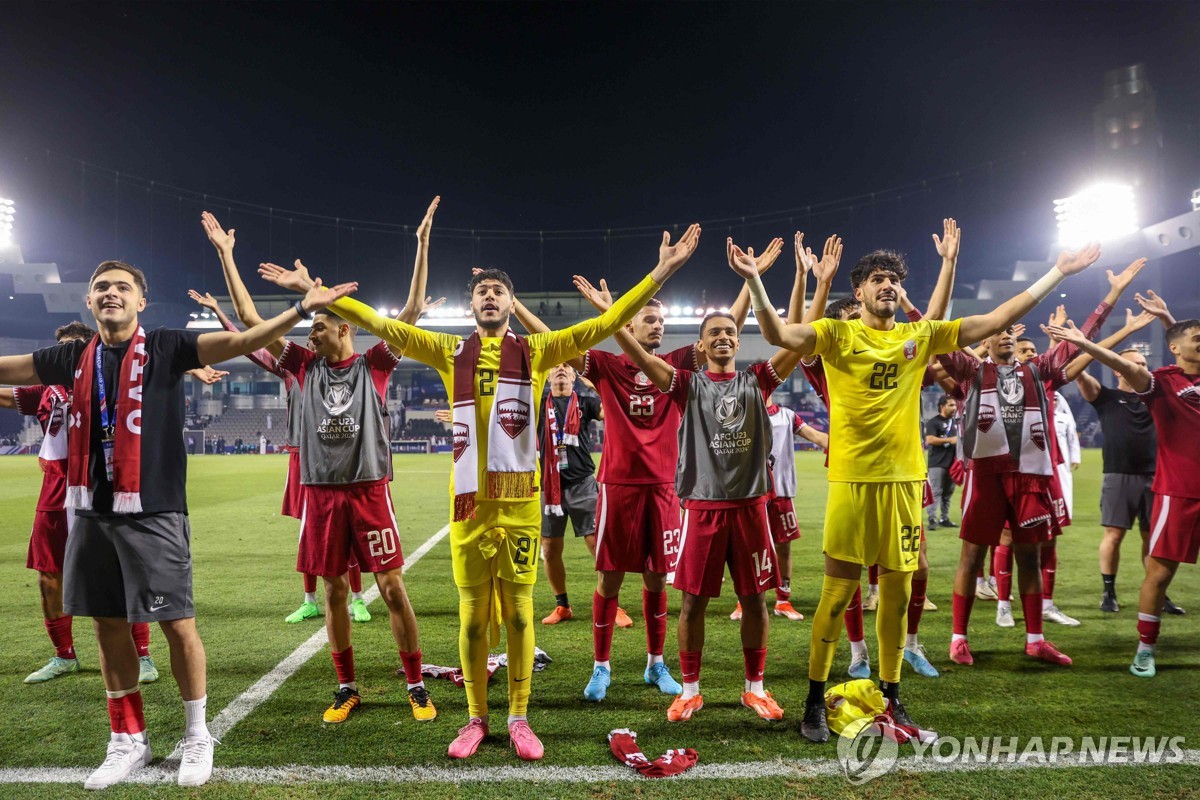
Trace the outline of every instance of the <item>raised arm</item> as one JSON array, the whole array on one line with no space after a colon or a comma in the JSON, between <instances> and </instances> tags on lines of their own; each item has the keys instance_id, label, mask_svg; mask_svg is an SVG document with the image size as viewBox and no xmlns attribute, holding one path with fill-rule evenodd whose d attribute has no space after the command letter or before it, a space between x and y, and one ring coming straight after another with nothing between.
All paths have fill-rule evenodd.
<instances>
[{"instance_id":1,"label":"raised arm","mask_svg":"<svg viewBox=\"0 0 1200 800\"><path fill-rule=\"evenodd\" d=\"M752 257L743 251L728 237L727 242L727 256L730 267L746 281L763 337L768 343L793 351L799 356L812 355L816 345L816 330L810 325L805 323L790 325L780 319L765 290Z\"/></svg>"},{"instance_id":2,"label":"raised arm","mask_svg":"<svg viewBox=\"0 0 1200 800\"><path fill-rule=\"evenodd\" d=\"M437 301L430 302L425 293L427 284L429 242L434 215L440 202L440 195L433 199L422 221L416 231L417 244L414 269L407 301L397 318L414 326L425 311L427 302L432 309L446 301L444 297Z\"/></svg>"},{"instance_id":3,"label":"raised arm","mask_svg":"<svg viewBox=\"0 0 1200 800\"><path fill-rule=\"evenodd\" d=\"M1145 327L1155 319L1154 315L1144 311L1135 316L1130 309L1126 309L1126 320L1124 325L1110 336L1100 341L1099 344L1106 349L1113 350L1123 341L1137 331ZM1094 360L1092 356L1086 352L1082 352L1066 365L1066 376L1068 380L1075 380L1086 374L1085 370Z\"/></svg>"},{"instance_id":4,"label":"raised arm","mask_svg":"<svg viewBox=\"0 0 1200 800\"><path fill-rule=\"evenodd\" d=\"M1080 373L1076 379L1076 384L1084 400L1090 403L1094 402L1100 394L1101 384L1096 378L1084 371ZM1088 355L1089 362L1093 359Z\"/></svg>"},{"instance_id":5,"label":"raised arm","mask_svg":"<svg viewBox=\"0 0 1200 800\"><path fill-rule=\"evenodd\" d=\"M835 234L827 239L821 259L813 265L812 270L817 280L813 301L800 321L806 323L810 323L824 316L826 306L833 279L837 271L842 253L842 240Z\"/></svg>"},{"instance_id":6,"label":"raised arm","mask_svg":"<svg viewBox=\"0 0 1200 800\"><path fill-rule=\"evenodd\" d=\"M1143 310L1150 313L1159 319L1163 326L1168 329L1175 324L1176 320L1169 310L1165 301L1152 290L1148 290L1144 296L1140 293L1135 294L1135 300Z\"/></svg>"},{"instance_id":7,"label":"raised arm","mask_svg":"<svg viewBox=\"0 0 1200 800\"><path fill-rule=\"evenodd\" d=\"M517 319L529 334L547 332L551 330L544 322L517 298L514 298L513 312Z\"/></svg>"},{"instance_id":8,"label":"raised arm","mask_svg":"<svg viewBox=\"0 0 1200 800\"><path fill-rule=\"evenodd\" d=\"M1064 251L1060 254L1054 267L1028 289L1018 294L986 314L963 317L959 331L958 342L960 347L978 342L1010 326L1030 311L1043 300L1068 276L1083 271L1100 257L1100 244L1093 243L1075 252Z\"/></svg>"},{"instance_id":9,"label":"raised arm","mask_svg":"<svg viewBox=\"0 0 1200 800\"><path fill-rule=\"evenodd\" d=\"M740 335L743 328L750 309L750 300L749 293L744 283L730 311ZM755 259L760 275L764 274L774 264L781 252L783 240L779 238L775 238L770 242L765 250L759 255Z\"/></svg>"},{"instance_id":10,"label":"raised arm","mask_svg":"<svg viewBox=\"0 0 1200 800\"><path fill-rule=\"evenodd\" d=\"M616 338L625 353L645 374L653 384L663 392L669 392L672 386L675 369L664 360L646 351L630 336Z\"/></svg>"},{"instance_id":11,"label":"raised arm","mask_svg":"<svg viewBox=\"0 0 1200 800\"><path fill-rule=\"evenodd\" d=\"M1044 332L1074 345L1084 352L1092 356L1095 360L1121 374L1136 392L1143 392L1149 389L1152 379L1151 373L1147 368L1122 358L1110 350L1090 341L1072 322L1068 321L1065 326L1044 326Z\"/></svg>"},{"instance_id":12,"label":"raised arm","mask_svg":"<svg viewBox=\"0 0 1200 800\"><path fill-rule=\"evenodd\" d=\"M202 226L209 240L216 250L221 262L226 284L232 300L238 320L249 327L261 323L263 319L257 310L250 295L241 279L239 271L234 260L235 235L236 229L224 230L211 212L203 211L201 217Z\"/></svg>"},{"instance_id":13,"label":"raised arm","mask_svg":"<svg viewBox=\"0 0 1200 800\"><path fill-rule=\"evenodd\" d=\"M200 361L205 365L217 364L232 358L250 353L283 336L303 318L309 318L312 312L327 307L339 298L346 296L357 289L357 283L345 283L326 290L318 278L315 284L295 306L273 318L238 333L225 331L200 334L197 341L197 353Z\"/></svg>"},{"instance_id":14,"label":"raised arm","mask_svg":"<svg viewBox=\"0 0 1200 800\"><path fill-rule=\"evenodd\" d=\"M961 232L953 218L943 220L943 237L939 239L936 233L932 235L936 250L943 259L937 282L925 314L926 318L937 320L945 319L951 299L961 238Z\"/></svg>"},{"instance_id":15,"label":"raised arm","mask_svg":"<svg viewBox=\"0 0 1200 800\"><path fill-rule=\"evenodd\" d=\"M797 231L795 235L794 242L796 272L788 308L787 322L792 325L803 321L805 310L807 279L809 273L817 263L818 259L811 249L803 245L804 233ZM749 299L749 287L743 286L743 291Z\"/></svg>"}]
</instances>

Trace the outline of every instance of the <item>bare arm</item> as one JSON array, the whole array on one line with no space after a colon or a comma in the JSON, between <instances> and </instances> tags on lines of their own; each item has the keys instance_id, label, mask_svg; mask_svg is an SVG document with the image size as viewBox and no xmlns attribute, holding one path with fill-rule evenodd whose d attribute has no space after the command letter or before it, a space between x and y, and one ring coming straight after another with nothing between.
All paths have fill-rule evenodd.
<instances>
[{"instance_id":1,"label":"bare arm","mask_svg":"<svg viewBox=\"0 0 1200 800\"><path fill-rule=\"evenodd\" d=\"M430 236L434 215L440 202L440 195L433 199L422 221L416 231L417 244L414 269L407 301L397 319L415 325L425 311L427 300L426 293L428 270L428 253ZM430 306L435 307L445 301L444 297Z\"/></svg>"},{"instance_id":2,"label":"bare arm","mask_svg":"<svg viewBox=\"0 0 1200 800\"><path fill-rule=\"evenodd\" d=\"M1011 326L1050 294L1065 277L1080 272L1096 261L1100 255L1100 245L1093 243L1076 252L1065 251L1060 254L1054 268L1045 276L1037 281L1027 290L1021 292L986 314L969 316L962 319L957 342L960 347L980 341Z\"/></svg>"},{"instance_id":3,"label":"bare arm","mask_svg":"<svg viewBox=\"0 0 1200 800\"><path fill-rule=\"evenodd\" d=\"M1100 346L1106 349L1112 350L1133 333L1145 327L1155 319L1154 315L1144 311L1135 316L1130 309L1126 309L1126 324L1108 337L1099 342ZM1066 365L1066 376L1068 380L1075 380L1086 374L1085 370L1094 360L1090 354L1083 352L1076 357Z\"/></svg>"},{"instance_id":4,"label":"bare arm","mask_svg":"<svg viewBox=\"0 0 1200 800\"><path fill-rule=\"evenodd\" d=\"M936 250L943 259L937 282L925 314L926 318L937 320L945 319L951 299L961 238L961 231L952 217L943 221L944 231L941 240L936 233L932 235Z\"/></svg>"},{"instance_id":5,"label":"bare arm","mask_svg":"<svg viewBox=\"0 0 1200 800\"><path fill-rule=\"evenodd\" d=\"M780 319L766 294L752 257L735 245L730 237L727 241L727 255L730 267L746 281L753 299L755 312L763 337L768 343L794 351L798 356L812 355L816 345L816 331L811 325L803 323L790 326Z\"/></svg>"},{"instance_id":6,"label":"bare arm","mask_svg":"<svg viewBox=\"0 0 1200 800\"><path fill-rule=\"evenodd\" d=\"M821 259L814 264L812 270L817 281L812 304L805 312L800 322L810 323L824 316L826 306L833 279L836 274L839 265L843 247L840 237L835 234L829 237L825 244Z\"/></svg>"},{"instance_id":7,"label":"bare arm","mask_svg":"<svg viewBox=\"0 0 1200 800\"><path fill-rule=\"evenodd\" d=\"M16 409L15 391L10 388L0 389L0 408L5 409Z\"/></svg>"},{"instance_id":8,"label":"bare arm","mask_svg":"<svg viewBox=\"0 0 1200 800\"><path fill-rule=\"evenodd\" d=\"M1084 400L1090 403L1095 401L1099 395L1102 387L1099 381L1085 371L1079 374L1076 380L1076 383Z\"/></svg>"},{"instance_id":9,"label":"bare arm","mask_svg":"<svg viewBox=\"0 0 1200 800\"><path fill-rule=\"evenodd\" d=\"M1148 290L1145 296L1138 292L1135 296L1135 300L1143 310L1149 312L1159 319L1163 326L1168 329L1175 324L1176 320L1168 308L1164 300L1152 290Z\"/></svg>"},{"instance_id":10,"label":"bare arm","mask_svg":"<svg viewBox=\"0 0 1200 800\"><path fill-rule=\"evenodd\" d=\"M661 358L646 352L630 335L615 337L625 353L645 374L655 386L664 392L670 391L674 378L675 369Z\"/></svg>"},{"instance_id":11,"label":"bare arm","mask_svg":"<svg viewBox=\"0 0 1200 800\"><path fill-rule=\"evenodd\" d=\"M796 272L791 297L789 301L787 323L793 324L802 322L805 314L806 290L808 273L817 264L817 258L810 248L804 247L803 242L804 233L797 231L794 240ZM744 286L743 290L749 300L749 288Z\"/></svg>"},{"instance_id":12,"label":"bare arm","mask_svg":"<svg viewBox=\"0 0 1200 800\"><path fill-rule=\"evenodd\" d=\"M829 445L829 437L827 433L816 429L811 426L806 424L799 430L799 435L806 440L822 448L827 450Z\"/></svg>"},{"instance_id":13,"label":"bare arm","mask_svg":"<svg viewBox=\"0 0 1200 800\"><path fill-rule=\"evenodd\" d=\"M1148 391L1153 377L1147 368L1122 358L1110 350L1088 340L1072 322L1068 321L1067 326L1046 326L1045 332L1076 346L1082 351L1092 356L1095 360L1121 374L1136 392Z\"/></svg>"},{"instance_id":14,"label":"bare arm","mask_svg":"<svg viewBox=\"0 0 1200 800\"><path fill-rule=\"evenodd\" d=\"M37 385L41 382L38 377L35 368L32 354L0 357L0 384L19 386Z\"/></svg>"},{"instance_id":15,"label":"bare arm","mask_svg":"<svg viewBox=\"0 0 1200 800\"><path fill-rule=\"evenodd\" d=\"M748 289L743 285L730 311L736 325L737 330L740 334L743 328L750 309L750 298ZM760 256L755 257L760 275L765 273L776 261L782 250L782 238L774 238Z\"/></svg>"}]
</instances>

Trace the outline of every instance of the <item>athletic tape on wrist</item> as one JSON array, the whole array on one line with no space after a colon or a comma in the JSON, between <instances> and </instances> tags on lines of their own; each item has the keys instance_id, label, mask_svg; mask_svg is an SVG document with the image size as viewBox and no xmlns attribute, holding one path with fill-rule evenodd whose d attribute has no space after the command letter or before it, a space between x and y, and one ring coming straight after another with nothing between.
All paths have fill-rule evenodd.
<instances>
[{"instance_id":1,"label":"athletic tape on wrist","mask_svg":"<svg viewBox=\"0 0 1200 800\"><path fill-rule=\"evenodd\" d=\"M758 311L766 309L773 309L773 308L760 277L757 273L752 279L746 281L752 300L752 304L757 316Z\"/></svg>"},{"instance_id":2,"label":"athletic tape on wrist","mask_svg":"<svg viewBox=\"0 0 1200 800\"><path fill-rule=\"evenodd\" d=\"M1027 290L1035 299L1039 303L1047 298L1050 294L1066 277L1056 266L1030 286Z\"/></svg>"}]
</instances>

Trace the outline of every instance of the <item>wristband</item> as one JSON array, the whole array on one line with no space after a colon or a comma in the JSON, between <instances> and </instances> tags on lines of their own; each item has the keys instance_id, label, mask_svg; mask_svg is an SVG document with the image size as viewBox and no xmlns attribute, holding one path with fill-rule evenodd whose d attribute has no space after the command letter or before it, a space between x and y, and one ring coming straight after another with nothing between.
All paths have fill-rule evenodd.
<instances>
[{"instance_id":1,"label":"wristband","mask_svg":"<svg viewBox=\"0 0 1200 800\"><path fill-rule=\"evenodd\" d=\"M312 313L308 312L304 309L302 300L298 300L293 304L293 308L300 317L305 320L311 320L313 316Z\"/></svg>"},{"instance_id":2,"label":"wristband","mask_svg":"<svg viewBox=\"0 0 1200 800\"><path fill-rule=\"evenodd\" d=\"M1035 299L1039 303L1046 299L1055 288L1067 277L1055 266L1045 275L1040 278L1033 284L1027 290Z\"/></svg>"},{"instance_id":3,"label":"wristband","mask_svg":"<svg viewBox=\"0 0 1200 800\"><path fill-rule=\"evenodd\" d=\"M759 311L767 309L774 310L761 279L760 275L756 274L753 278L745 281L751 297L753 308L757 317Z\"/></svg>"}]
</instances>

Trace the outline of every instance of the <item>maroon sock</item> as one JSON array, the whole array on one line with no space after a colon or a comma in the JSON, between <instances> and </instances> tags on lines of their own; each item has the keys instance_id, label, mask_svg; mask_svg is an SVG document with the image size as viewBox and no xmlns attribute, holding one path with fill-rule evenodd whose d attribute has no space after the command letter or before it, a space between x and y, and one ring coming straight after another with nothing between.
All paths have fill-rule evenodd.
<instances>
[{"instance_id":1,"label":"maroon sock","mask_svg":"<svg viewBox=\"0 0 1200 800\"><path fill-rule=\"evenodd\" d=\"M993 573L997 583L996 590L999 600L1006 601L1011 600L1013 565L1011 546L1000 545L995 548L995 554L993 558Z\"/></svg>"},{"instance_id":2,"label":"maroon sock","mask_svg":"<svg viewBox=\"0 0 1200 800\"><path fill-rule=\"evenodd\" d=\"M952 602L952 633L966 636L972 607L974 600L974 595L968 596L964 596L954 592Z\"/></svg>"},{"instance_id":3,"label":"maroon sock","mask_svg":"<svg viewBox=\"0 0 1200 800\"><path fill-rule=\"evenodd\" d=\"M1041 563L1041 571L1043 588L1041 593L1045 599L1053 599L1057 562L1057 547L1040 547Z\"/></svg>"},{"instance_id":4,"label":"maroon sock","mask_svg":"<svg viewBox=\"0 0 1200 800\"><path fill-rule=\"evenodd\" d=\"M790 602L791 590L785 590L782 588L775 588L776 603Z\"/></svg>"},{"instance_id":5,"label":"maroon sock","mask_svg":"<svg viewBox=\"0 0 1200 800\"><path fill-rule=\"evenodd\" d=\"M304 592L306 593L315 593L317 586L317 576L312 574L302 573Z\"/></svg>"},{"instance_id":6,"label":"maroon sock","mask_svg":"<svg viewBox=\"0 0 1200 800\"><path fill-rule=\"evenodd\" d=\"M680 651L680 666L682 681L686 683L695 683L699 682L701 663L701 651L691 652Z\"/></svg>"},{"instance_id":7,"label":"maroon sock","mask_svg":"<svg viewBox=\"0 0 1200 800\"><path fill-rule=\"evenodd\" d=\"M150 656L149 649L151 635L150 631L150 627L148 623L133 623L131 627L131 631L133 639L137 652L138 658Z\"/></svg>"},{"instance_id":8,"label":"maroon sock","mask_svg":"<svg viewBox=\"0 0 1200 800\"><path fill-rule=\"evenodd\" d=\"M663 655L667 623L667 597L666 592L651 592L643 588L642 596L643 604L643 614L646 621L646 632L647 654L659 656ZM611 644L611 630L608 637Z\"/></svg>"},{"instance_id":9,"label":"maroon sock","mask_svg":"<svg viewBox=\"0 0 1200 800\"><path fill-rule=\"evenodd\" d=\"M927 579L918 580L914 578L912 582L911 598L908 610L907 634L912 635L918 634L921 617L926 598L927 586Z\"/></svg>"},{"instance_id":10,"label":"maroon sock","mask_svg":"<svg viewBox=\"0 0 1200 800\"><path fill-rule=\"evenodd\" d=\"M143 711L142 695L140 689L118 698L108 698L107 702L111 728L112 732L117 733L137 734L142 732L146 729Z\"/></svg>"},{"instance_id":11,"label":"maroon sock","mask_svg":"<svg viewBox=\"0 0 1200 800\"><path fill-rule=\"evenodd\" d=\"M355 682L355 672L352 646L342 651L331 652L337 678L339 684L347 684Z\"/></svg>"},{"instance_id":12,"label":"maroon sock","mask_svg":"<svg viewBox=\"0 0 1200 800\"><path fill-rule=\"evenodd\" d=\"M1152 646L1156 644L1160 629L1160 617L1153 615L1138 613L1137 629L1139 636L1139 641L1143 644Z\"/></svg>"},{"instance_id":13,"label":"maroon sock","mask_svg":"<svg viewBox=\"0 0 1200 800\"><path fill-rule=\"evenodd\" d=\"M610 660L613 631L618 607L619 596L606 598L595 592L593 598L592 612L593 616L593 632L594 660L600 662Z\"/></svg>"},{"instance_id":14,"label":"maroon sock","mask_svg":"<svg viewBox=\"0 0 1200 800\"><path fill-rule=\"evenodd\" d=\"M359 565L356 563L348 567L348 575L350 590L354 593L362 593L362 572Z\"/></svg>"},{"instance_id":15,"label":"maroon sock","mask_svg":"<svg viewBox=\"0 0 1200 800\"><path fill-rule=\"evenodd\" d=\"M56 656L65 659L75 659L76 655L73 645L73 635L72 630L73 616L67 615L54 620L44 620L45 626L55 650Z\"/></svg>"},{"instance_id":16,"label":"maroon sock","mask_svg":"<svg viewBox=\"0 0 1200 800\"><path fill-rule=\"evenodd\" d=\"M417 684L423 682L422 671L422 651L419 649L413 652L398 651L400 656L405 674L406 680L408 684Z\"/></svg>"},{"instance_id":17,"label":"maroon sock","mask_svg":"<svg viewBox=\"0 0 1200 800\"><path fill-rule=\"evenodd\" d=\"M766 648L747 648L743 647L743 652L745 671L745 679L748 681L762 681L765 669Z\"/></svg>"},{"instance_id":18,"label":"maroon sock","mask_svg":"<svg viewBox=\"0 0 1200 800\"><path fill-rule=\"evenodd\" d=\"M873 564L868 567L869 584L875 587L878 583L878 566Z\"/></svg>"},{"instance_id":19,"label":"maroon sock","mask_svg":"<svg viewBox=\"0 0 1200 800\"><path fill-rule=\"evenodd\" d=\"M1021 594L1021 600L1025 621L1026 634L1043 634L1042 603L1043 597L1042 593Z\"/></svg>"},{"instance_id":20,"label":"maroon sock","mask_svg":"<svg viewBox=\"0 0 1200 800\"><path fill-rule=\"evenodd\" d=\"M861 586L857 586L853 598L845 613L845 626L849 641L856 642L864 640L864 633Z\"/></svg>"}]
</instances>

